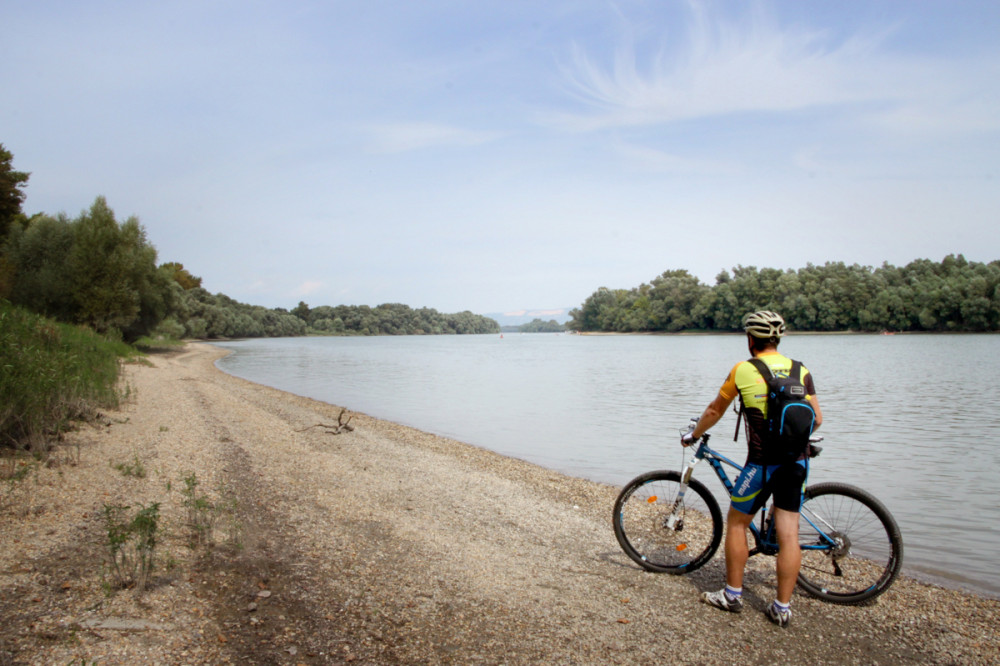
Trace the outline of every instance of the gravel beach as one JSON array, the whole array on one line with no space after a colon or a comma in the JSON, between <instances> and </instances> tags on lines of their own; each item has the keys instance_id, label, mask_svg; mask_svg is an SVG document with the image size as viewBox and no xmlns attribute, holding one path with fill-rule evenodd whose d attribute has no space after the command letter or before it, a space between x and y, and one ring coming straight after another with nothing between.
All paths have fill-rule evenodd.
<instances>
[{"instance_id":1,"label":"gravel beach","mask_svg":"<svg viewBox=\"0 0 1000 666\"><path fill-rule=\"evenodd\" d=\"M225 350L192 342L178 352L150 355L149 362L125 367L130 396L121 408L67 436L45 465L34 465L22 481L4 481L0 503L0 664L305 664L350 663L769 664L810 662L842 664L1000 664L999 601L903 578L870 606L835 606L795 592L792 627L784 631L770 624L761 611L774 595L773 559L752 559L745 590L748 607L741 615L725 614L698 602L699 592L722 586L722 556L685 578L645 573L622 553L611 530L611 508L618 489L566 476L528 463L361 414L352 414L353 431L331 434L342 409L228 376L213 365ZM155 568L147 590L114 590L106 571L105 506L160 503ZM194 544L185 481L195 478L214 519L210 543Z\"/></svg>"}]
</instances>

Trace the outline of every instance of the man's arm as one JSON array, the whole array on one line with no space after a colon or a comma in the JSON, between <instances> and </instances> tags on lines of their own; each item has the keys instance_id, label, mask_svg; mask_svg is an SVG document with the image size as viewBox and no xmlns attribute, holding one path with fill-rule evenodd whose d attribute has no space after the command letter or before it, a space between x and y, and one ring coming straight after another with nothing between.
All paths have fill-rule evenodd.
<instances>
[{"instance_id":1,"label":"man's arm","mask_svg":"<svg viewBox=\"0 0 1000 666\"><path fill-rule=\"evenodd\" d=\"M733 398L725 398L720 392L705 409L698 421L692 434L694 440L698 439L721 419L732 402ZM818 408L815 404L813 409L817 409L817 421L821 420L818 412Z\"/></svg>"},{"instance_id":2,"label":"man's arm","mask_svg":"<svg viewBox=\"0 0 1000 666\"><path fill-rule=\"evenodd\" d=\"M815 413L815 419L814 423L813 430L814 431L819 428L823 421L822 414L818 401L817 397L814 395L810 395L808 399Z\"/></svg>"}]
</instances>

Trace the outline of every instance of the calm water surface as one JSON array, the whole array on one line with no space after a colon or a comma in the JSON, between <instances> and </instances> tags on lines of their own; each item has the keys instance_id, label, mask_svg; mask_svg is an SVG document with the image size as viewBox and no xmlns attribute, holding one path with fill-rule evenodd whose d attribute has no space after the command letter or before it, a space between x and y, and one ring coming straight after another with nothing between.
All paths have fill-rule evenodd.
<instances>
[{"instance_id":1,"label":"calm water surface","mask_svg":"<svg viewBox=\"0 0 1000 666\"><path fill-rule=\"evenodd\" d=\"M463 441L582 478L621 485L644 470L681 467L683 454L676 433L712 399L733 364L747 355L743 336L584 336L553 334L486 336L434 336L266 339L219 343L234 352L217 363L221 369L243 378ZM1000 514L994 490L1000 466L1000 418L987 389L1000 374L1000 335L804 335L787 337L780 350L804 362L814 374L824 416L824 452L813 464L809 482L844 481L870 490L888 506L903 530L906 569L937 581L1000 596L1000 575L993 560L1000 547ZM736 420L730 413L713 430L713 446L742 463L746 443L732 441ZM707 466L696 473L710 487L720 486Z\"/></svg>"}]
</instances>

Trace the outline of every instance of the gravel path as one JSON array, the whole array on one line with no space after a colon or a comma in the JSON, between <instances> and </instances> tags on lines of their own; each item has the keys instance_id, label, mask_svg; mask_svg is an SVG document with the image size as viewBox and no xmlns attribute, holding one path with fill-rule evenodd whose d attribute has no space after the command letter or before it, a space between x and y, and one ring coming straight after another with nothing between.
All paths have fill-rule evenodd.
<instances>
[{"instance_id":1,"label":"gravel path","mask_svg":"<svg viewBox=\"0 0 1000 666\"><path fill-rule=\"evenodd\" d=\"M1000 648L997 625L999 602L902 578L871 606L835 607L796 592L793 625L786 631L769 624L761 611L773 596L773 560L756 557L746 583L748 609L741 615L727 615L697 602L699 592L722 585L721 555L697 573L682 578L645 573L620 552L609 524L617 489L573 478L454 441L357 414L354 431L334 436L316 424L336 424L340 408L280 392L226 375L212 365L225 351L191 343L181 353L151 356L151 363L126 368L133 398L98 427L87 426L70 436L45 467L35 467L25 482L5 482L0 515L0 664L64 664L83 659L89 664L550 663L581 664L688 663L999 663ZM111 590L103 573L104 547L103 505L160 502L158 566L148 591ZM210 546L193 546L182 490L191 474L219 510ZM140 464L146 476L127 473Z\"/></svg>"}]
</instances>

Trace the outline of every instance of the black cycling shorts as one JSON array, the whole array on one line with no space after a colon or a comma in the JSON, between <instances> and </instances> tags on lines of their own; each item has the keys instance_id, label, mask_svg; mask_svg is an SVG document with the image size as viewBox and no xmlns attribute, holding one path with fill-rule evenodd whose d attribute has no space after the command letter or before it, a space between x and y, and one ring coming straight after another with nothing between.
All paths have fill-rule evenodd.
<instances>
[{"instance_id":1,"label":"black cycling shorts","mask_svg":"<svg viewBox=\"0 0 1000 666\"><path fill-rule=\"evenodd\" d=\"M775 507L785 510L796 512L800 510L803 492L808 475L808 460L802 460L778 465L765 465L747 464L737 479L731 499L732 507L741 512L750 515L756 514L773 494Z\"/></svg>"}]
</instances>

